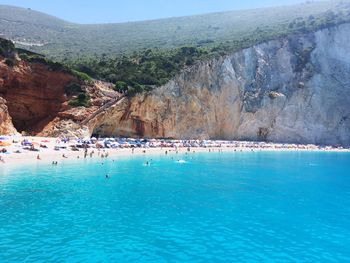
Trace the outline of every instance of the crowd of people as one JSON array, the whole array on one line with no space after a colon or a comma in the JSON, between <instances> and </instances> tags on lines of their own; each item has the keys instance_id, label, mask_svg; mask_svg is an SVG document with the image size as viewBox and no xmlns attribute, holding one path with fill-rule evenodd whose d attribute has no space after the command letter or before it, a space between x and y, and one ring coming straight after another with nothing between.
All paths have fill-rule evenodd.
<instances>
[{"instance_id":1,"label":"crowd of people","mask_svg":"<svg viewBox=\"0 0 350 263\"><path fill-rule=\"evenodd\" d=\"M342 147L309 145L260 142L229 141L209 140L182 140L160 139L144 139L122 138L83 138L79 139L59 138L22 137L0 137L0 163L6 162L4 157L23 154L36 153L35 157L39 161L48 153L64 159L68 158L73 152L77 158L92 158L95 154L101 158L107 158L110 153L118 152L118 149L131 149L130 153L133 154L137 148L143 153L148 149L162 150L166 154L172 150L176 151L181 150L189 151L192 149L199 149L210 152L214 149L232 151L282 150L303 150L310 151L314 150L321 151L349 151ZM55 159L53 162L57 162Z\"/></svg>"}]
</instances>

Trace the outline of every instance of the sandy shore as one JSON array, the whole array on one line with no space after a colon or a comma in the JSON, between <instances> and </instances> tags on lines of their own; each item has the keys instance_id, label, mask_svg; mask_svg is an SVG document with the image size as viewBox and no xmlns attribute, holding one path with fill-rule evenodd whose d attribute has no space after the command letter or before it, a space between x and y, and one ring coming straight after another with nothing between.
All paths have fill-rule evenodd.
<instances>
[{"instance_id":1,"label":"sandy shore","mask_svg":"<svg viewBox=\"0 0 350 263\"><path fill-rule=\"evenodd\" d=\"M57 138L25 137L36 145L45 144L48 148L43 148L35 147L40 150L37 152L26 150L20 145L20 142L14 143L10 146L4 147L0 146L0 150L4 148L10 153L1 153L0 155L4 162L0 162L0 166L28 164L50 164L57 161L59 163L65 160L84 160L84 150L74 151L70 150L69 144L59 144L68 148L66 149L54 150L55 145L57 145ZM261 148L250 142L242 142L243 146L236 147L232 145L224 145L220 147L214 147L206 148L200 147L190 148L190 153L194 153L241 152L277 151L312 151L335 152L350 152L350 149L322 148L316 146L304 145L294 146L296 145L285 145L282 149L280 144L268 144ZM135 148L133 151L131 148L101 149L100 150L92 148L88 149L88 154L86 159L103 159L100 154L104 155L108 153L108 158L111 159L121 157L136 156L163 155L167 154L169 155L184 154L189 151L189 149L185 147L177 148L172 147L170 148ZM90 157L92 150L95 153ZM20 151L22 153L16 153L16 151Z\"/></svg>"}]
</instances>

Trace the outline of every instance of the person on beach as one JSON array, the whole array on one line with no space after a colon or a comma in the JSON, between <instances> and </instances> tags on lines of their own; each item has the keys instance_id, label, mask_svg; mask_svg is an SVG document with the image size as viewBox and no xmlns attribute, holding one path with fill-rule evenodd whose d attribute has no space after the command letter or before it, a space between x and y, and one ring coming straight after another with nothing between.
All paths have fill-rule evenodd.
<instances>
[{"instance_id":1,"label":"person on beach","mask_svg":"<svg viewBox=\"0 0 350 263\"><path fill-rule=\"evenodd\" d=\"M132 154L134 154L134 148L132 148Z\"/></svg>"},{"instance_id":2,"label":"person on beach","mask_svg":"<svg viewBox=\"0 0 350 263\"><path fill-rule=\"evenodd\" d=\"M37 156L37 160L41 160L39 153Z\"/></svg>"},{"instance_id":3,"label":"person on beach","mask_svg":"<svg viewBox=\"0 0 350 263\"><path fill-rule=\"evenodd\" d=\"M0 161L1 163L5 163L5 162L2 156L0 156Z\"/></svg>"},{"instance_id":4,"label":"person on beach","mask_svg":"<svg viewBox=\"0 0 350 263\"><path fill-rule=\"evenodd\" d=\"M64 154L62 154L63 159L64 158L69 158Z\"/></svg>"}]
</instances>

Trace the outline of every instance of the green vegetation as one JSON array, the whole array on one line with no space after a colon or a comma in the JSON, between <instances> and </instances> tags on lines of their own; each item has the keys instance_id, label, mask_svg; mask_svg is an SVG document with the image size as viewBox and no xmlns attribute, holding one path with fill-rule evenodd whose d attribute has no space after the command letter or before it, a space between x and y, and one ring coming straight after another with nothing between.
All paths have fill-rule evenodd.
<instances>
[{"instance_id":1,"label":"green vegetation","mask_svg":"<svg viewBox=\"0 0 350 263\"><path fill-rule=\"evenodd\" d=\"M69 67L74 68L87 73L95 78L104 80L110 82L115 83L115 90L123 93L127 92L129 95L137 93L141 91L149 91L154 87L164 85L180 71L184 67L189 66L202 59L208 58L211 53L203 49L194 47L184 47L168 51L148 50L134 54L130 56L126 56L111 58L106 57L98 59L89 58L82 58L69 64ZM215 50L212 54L216 52Z\"/></svg>"},{"instance_id":2,"label":"green vegetation","mask_svg":"<svg viewBox=\"0 0 350 263\"><path fill-rule=\"evenodd\" d=\"M90 96L83 92L82 92L75 98L69 101L68 104L73 107L89 107L90 105Z\"/></svg>"},{"instance_id":3,"label":"green vegetation","mask_svg":"<svg viewBox=\"0 0 350 263\"><path fill-rule=\"evenodd\" d=\"M15 51L16 50L14 45L11 41L4 39L0 38L0 56L5 57L3 58L8 58L13 56L13 54Z\"/></svg>"},{"instance_id":4,"label":"green vegetation","mask_svg":"<svg viewBox=\"0 0 350 263\"><path fill-rule=\"evenodd\" d=\"M32 51L44 54L61 63L53 62L36 53L24 51L20 52L20 57L28 61L46 63L52 70L64 70L72 74L81 80L91 83L93 78L115 83L115 90L132 96L140 92L151 90L166 83L184 68L204 60L228 54L269 40L288 36L292 34L302 34L348 22L350 22L350 0L336 1L308 2L300 5L272 8L217 13L195 16L129 23L97 25L80 25L71 23L31 10L6 6L0 6L0 30L7 36L17 41L17 45L28 48ZM300 50L296 48L297 66L295 70L299 72L308 65L312 48L305 50ZM87 103L88 99L78 98L70 102L75 105ZM80 92L77 87L70 88L76 92Z\"/></svg>"},{"instance_id":5,"label":"green vegetation","mask_svg":"<svg viewBox=\"0 0 350 263\"><path fill-rule=\"evenodd\" d=\"M120 92L120 93L124 93L128 91L128 84L126 82L122 81L117 81L115 85L114 90Z\"/></svg>"},{"instance_id":6,"label":"green vegetation","mask_svg":"<svg viewBox=\"0 0 350 263\"><path fill-rule=\"evenodd\" d=\"M163 51L186 46L191 46L201 48L213 48L219 45L228 46L235 50L270 39L295 33L301 33L349 21L350 0L335 0L332 1L309 2L292 6L226 12L184 17L138 22L114 24L82 25L71 23L31 10L6 6L0 6L0 32L11 39L15 40L17 45L48 56L59 61L70 61L80 57L118 56L127 55L147 49L159 49Z\"/></svg>"},{"instance_id":7,"label":"green vegetation","mask_svg":"<svg viewBox=\"0 0 350 263\"><path fill-rule=\"evenodd\" d=\"M80 80L84 81L90 84L93 82L92 78L87 74L83 72L78 71L74 69L66 68L66 70L67 70L76 77Z\"/></svg>"},{"instance_id":8,"label":"green vegetation","mask_svg":"<svg viewBox=\"0 0 350 263\"><path fill-rule=\"evenodd\" d=\"M40 63L46 65L50 70L55 71L62 71L71 74L80 80L91 84L93 81L91 77L87 74L71 68L68 66L63 64L63 63L52 61L53 60L47 58L43 55L22 49L17 49L17 52L20 58L28 62L36 63Z\"/></svg>"}]
</instances>

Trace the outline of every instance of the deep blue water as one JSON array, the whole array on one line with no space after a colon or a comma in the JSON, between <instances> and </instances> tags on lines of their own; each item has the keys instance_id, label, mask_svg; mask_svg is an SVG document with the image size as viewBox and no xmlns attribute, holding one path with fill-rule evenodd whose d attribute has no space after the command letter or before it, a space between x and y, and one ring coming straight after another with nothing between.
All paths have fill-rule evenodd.
<instances>
[{"instance_id":1,"label":"deep blue water","mask_svg":"<svg viewBox=\"0 0 350 263\"><path fill-rule=\"evenodd\" d=\"M0 168L0 262L243 262L350 262L350 153L255 153L195 154L176 156L175 159L186 159L188 163L180 164L168 156L120 158L116 161L81 161L61 163L57 167L29 165L14 167ZM154 159L149 167L142 164L150 158ZM105 178L106 173L111 175L110 179Z\"/></svg>"}]
</instances>

